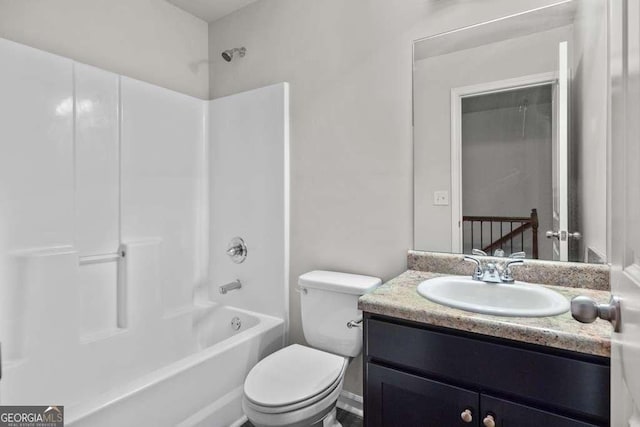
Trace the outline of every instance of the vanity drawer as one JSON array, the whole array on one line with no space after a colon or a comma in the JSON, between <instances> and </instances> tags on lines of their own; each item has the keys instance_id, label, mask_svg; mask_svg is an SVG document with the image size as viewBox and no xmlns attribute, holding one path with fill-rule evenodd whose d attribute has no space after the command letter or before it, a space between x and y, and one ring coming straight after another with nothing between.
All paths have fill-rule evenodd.
<instances>
[{"instance_id":1,"label":"vanity drawer","mask_svg":"<svg viewBox=\"0 0 640 427\"><path fill-rule=\"evenodd\" d=\"M367 360L406 368L439 379L480 391L492 391L511 398L516 398L545 407L552 407L568 413L604 420L609 419L610 369L606 363L595 363L575 358L560 356L518 347L516 343L512 345L486 341L480 336L474 338L448 333L374 319L367 317L365 328L365 350Z\"/></svg>"}]
</instances>

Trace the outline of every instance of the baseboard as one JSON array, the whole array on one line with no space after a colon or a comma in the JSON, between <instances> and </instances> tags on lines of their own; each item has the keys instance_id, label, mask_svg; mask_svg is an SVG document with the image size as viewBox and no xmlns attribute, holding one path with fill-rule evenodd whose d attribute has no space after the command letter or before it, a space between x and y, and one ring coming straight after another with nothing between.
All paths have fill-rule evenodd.
<instances>
[{"instance_id":1,"label":"baseboard","mask_svg":"<svg viewBox=\"0 0 640 427\"><path fill-rule=\"evenodd\" d=\"M360 417L363 417L363 400L362 396L343 390L338 398L337 407Z\"/></svg>"}]
</instances>

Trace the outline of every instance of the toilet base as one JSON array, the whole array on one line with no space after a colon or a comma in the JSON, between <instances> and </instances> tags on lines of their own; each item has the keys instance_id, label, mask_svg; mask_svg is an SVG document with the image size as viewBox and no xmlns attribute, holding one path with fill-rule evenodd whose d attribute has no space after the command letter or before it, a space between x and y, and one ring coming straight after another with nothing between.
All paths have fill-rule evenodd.
<instances>
[{"instance_id":1,"label":"toilet base","mask_svg":"<svg viewBox=\"0 0 640 427\"><path fill-rule=\"evenodd\" d=\"M245 409L245 413L254 427L331 427L342 427L342 424L337 419L337 411L335 401L331 410L325 410L314 417L317 421L309 420L309 419L296 422L290 422L287 420L261 419L256 419L255 414L247 414Z\"/></svg>"},{"instance_id":2,"label":"toilet base","mask_svg":"<svg viewBox=\"0 0 640 427\"><path fill-rule=\"evenodd\" d=\"M326 415L321 422L316 425L319 427L342 427L342 425L337 419L337 411L336 407L334 407L331 412Z\"/></svg>"}]
</instances>

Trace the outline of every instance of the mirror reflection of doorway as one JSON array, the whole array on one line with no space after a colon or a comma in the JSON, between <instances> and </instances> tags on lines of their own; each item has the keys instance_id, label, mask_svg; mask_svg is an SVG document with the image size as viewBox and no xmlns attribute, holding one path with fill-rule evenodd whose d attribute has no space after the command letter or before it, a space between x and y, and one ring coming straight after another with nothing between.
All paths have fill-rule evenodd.
<instances>
[{"instance_id":1,"label":"mirror reflection of doorway","mask_svg":"<svg viewBox=\"0 0 640 427\"><path fill-rule=\"evenodd\" d=\"M461 112L461 168L463 253L470 253L475 247L492 255L497 250L503 250L506 255L521 251L525 252L527 258L554 259L552 244L544 235L545 230L551 230L553 226L553 150L554 128L553 83L463 97Z\"/></svg>"}]
</instances>

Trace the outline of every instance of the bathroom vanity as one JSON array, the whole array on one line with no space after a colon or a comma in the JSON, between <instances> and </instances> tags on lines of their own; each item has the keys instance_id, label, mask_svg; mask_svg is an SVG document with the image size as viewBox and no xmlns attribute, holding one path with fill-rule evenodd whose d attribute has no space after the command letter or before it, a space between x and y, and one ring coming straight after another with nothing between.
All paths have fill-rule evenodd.
<instances>
[{"instance_id":1,"label":"bathroom vanity","mask_svg":"<svg viewBox=\"0 0 640 427\"><path fill-rule=\"evenodd\" d=\"M360 299L360 307L364 312L364 401L365 425L369 427L387 426L473 426L554 427L609 426L610 413L610 324L600 320L588 325L577 323L568 312L558 316L534 318L498 317L459 310L434 303L418 295L416 288L419 282L442 274L409 270ZM568 298L581 294L603 302L610 295L603 290L550 286Z\"/></svg>"}]
</instances>

